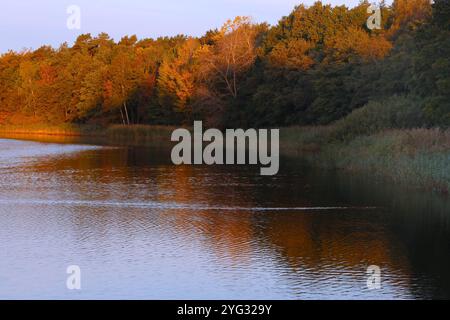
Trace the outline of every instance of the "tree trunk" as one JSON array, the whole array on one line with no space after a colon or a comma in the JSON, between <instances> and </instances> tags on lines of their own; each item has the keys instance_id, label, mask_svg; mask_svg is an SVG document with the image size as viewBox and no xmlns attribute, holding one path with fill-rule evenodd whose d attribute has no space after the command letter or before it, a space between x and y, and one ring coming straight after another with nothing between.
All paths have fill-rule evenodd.
<instances>
[{"instance_id":1,"label":"tree trunk","mask_svg":"<svg viewBox=\"0 0 450 320\"><path fill-rule=\"evenodd\" d=\"M127 125L130 125L130 121L129 117L128 110L126 102L125 90L123 85L121 85L122 96L123 102L124 112L125 110L126 121Z\"/></svg>"},{"instance_id":2,"label":"tree trunk","mask_svg":"<svg viewBox=\"0 0 450 320\"><path fill-rule=\"evenodd\" d=\"M120 110L120 112L122 120L122 124L125 125L125 122L123 114L122 108L118 109Z\"/></svg>"},{"instance_id":3,"label":"tree trunk","mask_svg":"<svg viewBox=\"0 0 450 320\"><path fill-rule=\"evenodd\" d=\"M125 111L126 121L127 125L130 125L130 121L128 112L127 107L126 101L125 103L124 101L123 106Z\"/></svg>"}]
</instances>

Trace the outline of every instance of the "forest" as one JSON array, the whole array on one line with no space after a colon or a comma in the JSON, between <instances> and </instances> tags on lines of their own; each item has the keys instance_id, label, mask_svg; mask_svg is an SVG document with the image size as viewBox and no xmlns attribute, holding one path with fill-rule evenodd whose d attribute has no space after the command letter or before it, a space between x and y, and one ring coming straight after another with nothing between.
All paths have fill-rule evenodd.
<instances>
[{"instance_id":1,"label":"forest","mask_svg":"<svg viewBox=\"0 0 450 320\"><path fill-rule=\"evenodd\" d=\"M210 127L275 127L328 125L356 112L370 113L369 127L386 126L402 128L433 127L447 128L450 124L450 1L443 0L395 0L392 5L381 4L382 28L374 31L367 28L369 2L362 2L354 8L327 5L317 2L311 6L300 5L273 26L263 23L254 23L249 17L237 17L197 38L183 35L153 39L138 39L133 35L124 37L117 43L105 33L94 36L87 34L80 35L72 46L64 42L59 48L44 46L36 50L10 51L0 56L0 125L49 124L94 124L99 126L148 124L153 125L179 125L192 124L193 120L202 120ZM367 126L362 126L350 129L367 130Z\"/></svg>"}]
</instances>

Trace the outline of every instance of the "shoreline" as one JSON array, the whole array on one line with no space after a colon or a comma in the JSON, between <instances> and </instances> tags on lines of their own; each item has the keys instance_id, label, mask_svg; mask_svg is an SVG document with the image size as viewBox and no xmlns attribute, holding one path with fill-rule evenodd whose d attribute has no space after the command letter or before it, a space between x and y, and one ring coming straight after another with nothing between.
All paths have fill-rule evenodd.
<instances>
[{"instance_id":1,"label":"shoreline","mask_svg":"<svg viewBox=\"0 0 450 320\"><path fill-rule=\"evenodd\" d=\"M59 126L42 128L40 127L20 127L0 126L0 137L10 137L14 138L16 135L21 137L34 138L44 137L53 138L81 138L92 139L101 143L112 143L122 145L137 146L160 145L167 142L165 138L167 133L172 131L174 127L163 126L136 125L132 126L114 125L105 127L84 125L69 125L60 127Z\"/></svg>"},{"instance_id":2,"label":"shoreline","mask_svg":"<svg viewBox=\"0 0 450 320\"><path fill-rule=\"evenodd\" d=\"M344 170L350 173L357 172L368 173L375 178L382 178L389 182L405 186L409 188L435 192L442 195L448 196L450 192L450 130L430 129L386 129L372 134L352 136L352 138L343 140L331 138L335 132L333 126L307 127L287 128L280 142L280 148L285 154L304 159L312 166Z\"/></svg>"},{"instance_id":3,"label":"shoreline","mask_svg":"<svg viewBox=\"0 0 450 320\"><path fill-rule=\"evenodd\" d=\"M98 136L103 134L99 133L106 128L101 127L97 126L79 125L81 126L75 125L51 126L10 126L0 125L0 135L9 134L32 135L62 136Z\"/></svg>"},{"instance_id":4,"label":"shoreline","mask_svg":"<svg viewBox=\"0 0 450 320\"><path fill-rule=\"evenodd\" d=\"M375 178L383 178L392 183L403 185L412 188L436 192L442 195L449 195L450 189L450 137L450 131L444 131L436 129L391 129L368 135L359 135L345 141L330 139L333 131L331 126L323 127L288 127L280 129L280 155L295 159L303 160L314 167L343 170L352 173L369 173ZM99 139L99 143L111 143L123 146L161 146L166 147L170 145L169 138L175 127L142 125L128 126L119 125L106 127L78 126L50 127L45 128L7 127L0 126L0 137L17 135L23 137L57 137Z\"/></svg>"}]
</instances>

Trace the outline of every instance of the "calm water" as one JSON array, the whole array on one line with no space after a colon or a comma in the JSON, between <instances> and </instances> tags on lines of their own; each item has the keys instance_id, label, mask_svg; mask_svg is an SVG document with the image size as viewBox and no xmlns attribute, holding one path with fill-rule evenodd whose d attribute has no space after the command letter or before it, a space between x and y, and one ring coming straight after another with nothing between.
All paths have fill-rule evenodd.
<instances>
[{"instance_id":1,"label":"calm water","mask_svg":"<svg viewBox=\"0 0 450 320\"><path fill-rule=\"evenodd\" d=\"M364 177L307 168L296 160L282 159L280 174L275 177L260 177L258 167L203 167L170 165L169 150L86 145L73 143L46 143L2 139L0 146L0 298L117 299L415 299L450 298L450 201L441 197L404 189ZM82 274L80 291L66 290L66 267L79 264ZM382 271L382 289L368 290L366 270L369 265L379 265Z\"/></svg>"}]
</instances>

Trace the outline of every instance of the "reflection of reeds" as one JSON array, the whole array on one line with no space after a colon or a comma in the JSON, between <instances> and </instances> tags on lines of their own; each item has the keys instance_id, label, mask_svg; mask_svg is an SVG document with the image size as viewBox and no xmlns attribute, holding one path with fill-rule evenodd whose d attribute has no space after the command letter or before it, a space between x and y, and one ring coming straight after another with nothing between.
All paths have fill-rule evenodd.
<instances>
[{"instance_id":1,"label":"reflection of reeds","mask_svg":"<svg viewBox=\"0 0 450 320\"><path fill-rule=\"evenodd\" d=\"M100 138L106 142L115 143L123 145L141 145L170 144L171 133L176 128L167 126L134 125L126 126L121 125L105 127L82 125L64 125L56 126L35 125L31 126L0 126L0 135L6 136L15 135L22 135L28 137L50 136L73 137L85 137Z\"/></svg>"},{"instance_id":2,"label":"reflection of reeds","mask_svg":"<svg viewBox=\"0 0 450 320\"><path fill-rule=\"evenodd\" d=\"M343 124L336 123L328 126L304 127L292 127L282 129L280 139L280 153L291 156L299 156L311 161L315 165L358 171L368 171L376 175L387 177L397 183L403 183L416 187L434 190L443 193L450 193L450 130L445 131L437 129L385 129L377 133L369 132L365 134L340 136ZM57 127L41 126L0 126L0 134L22 134L30 136L48 135L53 136L79 136L100 137L108 142L123 145L152 145L171 146L170 138L174 127L164 126L135 125L129 126L118 125L105 128L80 125L66 125Z\"/></svg>"},{"instance_id":3,"label":"reflection of reeds","mask_svg":"<svg viewBox=\"0 0 450 320\"><path fill-rule=\"evenodd\" d=\"M108 127L105 132L107 137L113 141L119 143L123 143L133 145L146 145L165 144L169 145L171 141L171 136L172 132L176 128L168 126L160 126L138 125L127 126L119 125Z\"/></svg>"},{"instance_id":4,"label":"reflection of reeds","mask_svg":"<svg viewBox=\"0 0 450 320\"><path fill-rule=\"evenodd\" d=\"M336 125L327 127L303 128L289 128L281 130L281 152L287 155L303 156L316 164L349 170L361 171L366 170L376 175L388 177L394 182L408 184L414 187L424 188L446 193L450 192L450 130L445 131L437 129L391 129L372 134L353 137L349 139L339 140L333 138Z\"/></svg>"},{"instance_id":5,"label":"reflection of reeds","mask_svg":"<svg viewBox=\"0 0 450 320\"><path fill-rule=\"evenodd\" d=\"M76 136L96 136L102 134L102 130L100 127L83 125L79 125L69 124L54 126L44 125L28 125L24 126L16 125L0 125L0 134L20 134L35 135Z\"/></svg>"}]
</instances>

